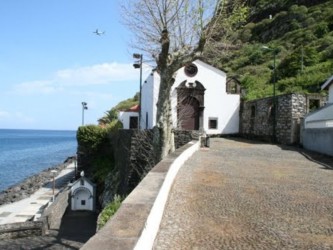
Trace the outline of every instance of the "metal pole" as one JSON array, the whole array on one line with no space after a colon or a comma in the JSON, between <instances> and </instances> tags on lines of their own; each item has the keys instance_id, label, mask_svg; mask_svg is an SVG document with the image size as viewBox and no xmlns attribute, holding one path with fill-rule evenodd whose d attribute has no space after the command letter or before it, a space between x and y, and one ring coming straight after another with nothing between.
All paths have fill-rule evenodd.
<instances>
[{"instance_id":1,"label":"metal pole","mask_svg":"<svg viewBox=\"0 0 333 250\"><path fill-rule=\"evenodd\" d=\"M84 124L84 105L82 105L82 127Z\"/></svg>"},{"instance_id":2,"label":"metal pole","mask_svg":"<svg viewBox=\"0 0 333 250\"><path fill-rule=\"evenodd\" d=\"M53 173L53 197L52 201L54 202L55 198L55 177Z\"/></svg>"},{"instance_id":3,"label":"metal pole","mask_svg":"<svg viewBox=\"0 0 333 250\"><path fill-rule=\"evenodd\" d=\"M87 104L86 102L82 102L81 105L82 103L82 127L84 124L84 110L87 110L88 109Z\"/></svg>"},{"instance_id":4,"label":"metal pole","mask_svg":"<svg viewBox=\"0 0 333 250\"><path fill-rule=\"evenodd\" d=\"M138 125L138 129L142 128L141 127L141 105L142 101L141 103L142 95L141 97L142 91L142 68L143 56L141 53L140 58L140 86L139 91L140 89L139 98L139 114Z\"/></svg>"},{"instance_id":5,"label":"metal pole","mask_svg":"<svg viewBox=\"0 0 333 250\"><path fill-rule=\"evenodd\" d=\"M277 113L276 92L276 52L277 51L273 50L274 59L273 60L273 106L274 110L273 123L273 139L272 137L274 144L276 141L276 117Z\"/></svg>"}]
</instances>

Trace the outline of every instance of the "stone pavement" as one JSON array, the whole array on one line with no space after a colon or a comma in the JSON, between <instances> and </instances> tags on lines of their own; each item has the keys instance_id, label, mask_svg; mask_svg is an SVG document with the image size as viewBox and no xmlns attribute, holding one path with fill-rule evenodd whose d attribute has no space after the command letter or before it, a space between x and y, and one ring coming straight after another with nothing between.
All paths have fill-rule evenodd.
<instances>
[{"instance_id":1,"label":"stone pavement","mask_svg":"<svg viewBox=\"0 0 333 250\"><path fill-rule=\"evenodd\" d=\"M19 201L13 203L0 206L0 224L6 224L20 222L24 222L33 218L38 219L45 208L52 202L53 194L53 183L51 179L51 182L38 190L33 194L29 197ZM75 166L74 163L71 163L56 176L55 181L55 197L63 187L68 184L70 180L74 177L74 170Z\"/></svg>"},{"instance_id":2,"label":"stone pavement","mask_svg":"<svg viewBox=\"0 0 333 250\"><path fill-rule=\"evenodd\" d=\"M333 171L325 166L333 167L332 158L323 157L318 161L311 160L305 152L292 147L286 147L240 140L217 139L211 138L211 149L201 149L190 158L179 171L170 193L159 231L154 244L154 249L288 249L333 249ZM326 161L326 165L320 164L321 160Z\"/></svg>"},{"instance_id":3,"label":"stone pavement","mask_svg":"<svg viewBox=\"0 0 333 250\"><path fill-rule=\"evenodd\" d=\"M97 214L93 212L89 211L72 211L68 208L66 212L62 218L61 223L59 229L55 229L49 230L49 234L42 236L26 237L14 239L4 239L0 241L0 250L15 250L19 249L23 250L35 250L40 249L57 250L80 249L89 238L95 234L96 230L96 226Z\"/></svg>"}]
</instances>

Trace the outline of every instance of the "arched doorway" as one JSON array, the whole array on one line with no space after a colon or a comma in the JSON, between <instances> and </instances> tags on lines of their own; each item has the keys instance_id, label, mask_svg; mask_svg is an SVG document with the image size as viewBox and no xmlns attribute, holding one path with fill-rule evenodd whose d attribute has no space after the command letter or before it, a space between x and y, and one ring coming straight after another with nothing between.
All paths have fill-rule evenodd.
<instances>
[{"instance_id":1,"label":"arched doorway","mask_svg":"<svg viewBox=\"0 0 333 250\"><path fill-rule=\"evenodd\" d=\"M196 98L192 97L187 97L180 103L179 108L178 115L178 119L179 127L184 130L198 130L199 128L199 102Z\"/></svg>"},{"instance_id":2,"label":"arched doorway","mask_svg":"<svg viewBox=\"0 0 333 250\"><path fill-rule=\"evenodd\" d=\"M205 89L199 81L189 82L185 79L177 88L177 124L179 129L186 130L201 130L203 127L203 122L204 100L204 95Z\"/></svg>"},{"instance_id":3,"label":"arched doorway","mask_svg":"<svg viewBox=\"0 0 333 250\"><path fill-rule=\"evenodd\" d=\"M93 198L91 193L89 189L84 187L80 187L75 190L73 194L73 199L74 203L72 209L73 210L93 210Z\"/></svg>"}]
</instances>

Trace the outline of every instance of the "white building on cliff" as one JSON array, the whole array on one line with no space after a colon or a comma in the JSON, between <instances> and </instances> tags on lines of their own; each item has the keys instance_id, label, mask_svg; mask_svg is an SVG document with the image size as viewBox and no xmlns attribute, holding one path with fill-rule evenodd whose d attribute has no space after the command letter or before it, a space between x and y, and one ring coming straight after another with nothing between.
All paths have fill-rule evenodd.
<instances>
[{"instance_id":1,"label":"white building on cliff","mask_svg":"<svg viewBox=\"0 0 333 250\"><path fill-rule=\"evenodd\" d=\"M239 85L232 81L227 81L226 73L199 60L197 60L192 63L179 69L175 74L175 81L172 87L171 92L172 119L174 128L185 130L203 130L208 134L231 134L238 133L239 129L239 112L240 102ZM158 72L153 71L142 86L141 119L141 129L150 129L156 125L156 104L158 99L160 79Z\"/></svg>"}]
</instances>

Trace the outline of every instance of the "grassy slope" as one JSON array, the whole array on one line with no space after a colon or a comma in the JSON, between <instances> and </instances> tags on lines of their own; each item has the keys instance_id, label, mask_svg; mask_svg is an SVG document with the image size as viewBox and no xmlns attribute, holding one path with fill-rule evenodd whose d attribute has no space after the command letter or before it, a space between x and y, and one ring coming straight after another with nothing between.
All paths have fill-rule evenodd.
<instances>
[{"instance_id":1,"label":"grassy slope","mask_svg":"<svg viewBox=\"0 0 333 250\"><path fill-rule=\"evenodd\" d=\"M234 28L228 34L221 26L215 31L218 36L226 36L221 40L234 46L230 49L220 49L218 55L210 56L208 52L205 60L226 71L229 76L234 76L239 79L242 85L246 90L246 99L253 99L272 95L273 67L273 51L263 50L262 45L277 49L276 62L276 78L277 94L294 92L315 93L320 91L320 86L333 72L333 0L309 1L304 1L306 5L293 5L287 0L263 0L255 1L249 9L248 21L238 28ZM271 12L273 19L268 19ZM216 46L222 42L216 42ZM223 23L229 21L224 19ZM214 42L210 45L214 47Z\"/></svg>"}]
</instances>

